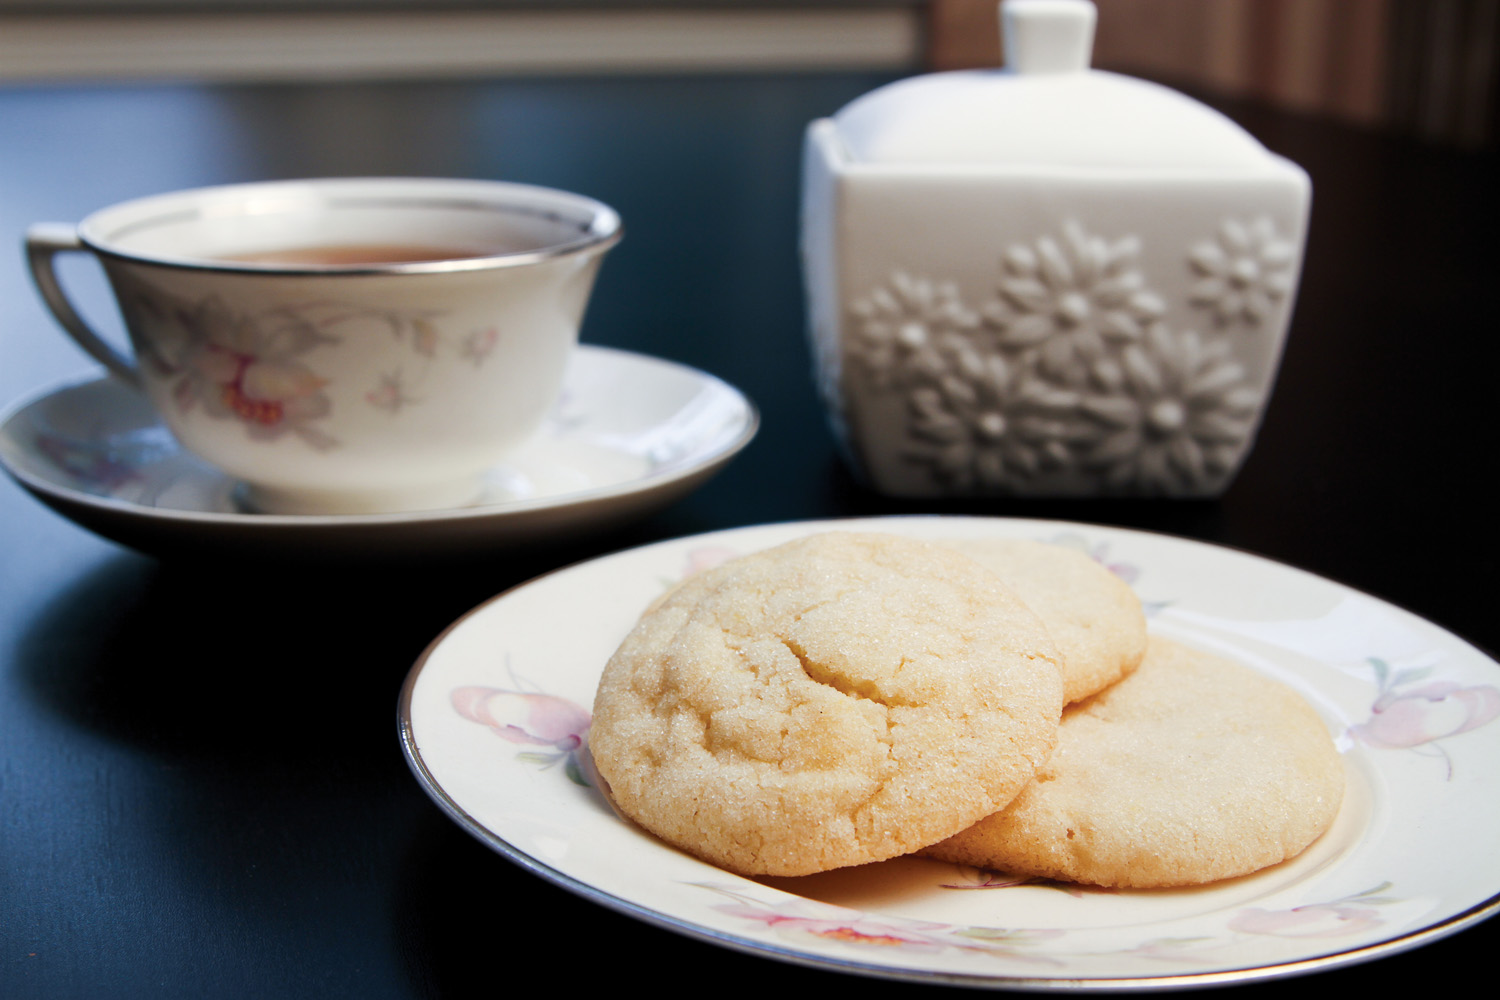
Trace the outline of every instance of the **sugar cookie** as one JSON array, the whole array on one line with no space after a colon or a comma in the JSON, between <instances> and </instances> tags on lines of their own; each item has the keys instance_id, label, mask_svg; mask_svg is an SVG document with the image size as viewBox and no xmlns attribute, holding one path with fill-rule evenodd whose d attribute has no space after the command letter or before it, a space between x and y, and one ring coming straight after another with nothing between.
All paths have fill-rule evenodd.
<instances>
[{"instance_id":1,"label":"sugar cookie","mask_svg":"<svg viewBox=\"0 0 1500 1000\"><path fill-rule=\"evenodd\" d=\"M1146 651L1147 624L1140 600L1129 585L1105 567L1078 550L1026 539L982 538L949 543L990 570L1038 615L1052 636L1061 654L1066 703L1071 703L1098 692L1135 669Z\"/></svg>"},{"instance_id":2,"label":"sugar cookie","mask_svg":"<svg viewBox=\"0 0 1500 1000\"><path fill-rule=\"evenodd\" d=\"M1299 854L1332 824L1342 798L1345 771L1322 718L1294 690L1230 661L1153 635L1145 658L1136 672L1105 691L1065 710L1055 754L1010 806L923 853L929 856L997 871L1110 886L1143 888L1191 885L1249 873Z\"/></svg>"},{"instance_id":3,"label":"sugar cookie","mask_svg":"<svg viewBox=\"0 0 1500 1000\"><path fill-rule=\"evenodd\" d=\"M597 693L590 742L596 765L620 811L669 842L739 874L797 875L895 857L951 836L1006 803L1027 784L1051 750L1063 701L1054 643L1038 619L988 571L944 546L887 535L830 532L736 559L688 579L645 614L606 665Z\"/></svg>"}]
</instances>

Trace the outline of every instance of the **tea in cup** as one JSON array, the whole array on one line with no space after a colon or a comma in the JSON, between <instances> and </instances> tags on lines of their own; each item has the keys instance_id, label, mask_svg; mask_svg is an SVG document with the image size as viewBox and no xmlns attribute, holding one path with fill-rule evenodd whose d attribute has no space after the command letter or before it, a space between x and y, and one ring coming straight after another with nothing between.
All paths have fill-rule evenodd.
<instances>
[{"instance_id":1,"label":"tea in cup","mask_svg":"<svg viewBox=\"0 0 1500 1000\"><path fill-rule=\"evenodd\" d=\"M242 482L242 501L252 510L276 514L347 514L450 508L477 500L487 471L536 430L558 396L602 255L621 237L620 219L609 207L584 196L535 186L477 180L370 178L272 182L190 190L126 202L93 213L76 226L40 223L27 232L28 259L40 293L67 333L114 375L143 390L182 446ZM70 304L56 277L53 258L64 252L91 252L102 264L125 322L134 357L124 356L95 333Z\"/></svg>"}]
</instances>

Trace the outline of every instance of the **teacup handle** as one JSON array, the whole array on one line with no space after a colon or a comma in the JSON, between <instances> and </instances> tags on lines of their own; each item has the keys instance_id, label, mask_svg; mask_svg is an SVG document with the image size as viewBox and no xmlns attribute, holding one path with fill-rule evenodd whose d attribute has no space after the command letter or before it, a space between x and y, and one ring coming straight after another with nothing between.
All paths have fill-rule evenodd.
<instances>
[{"instance_id":1,"label":"teacup handle","mask_svg":"<svg viewBox=\"0 0 1500 1000\"><path fill-rule=\"evenodd\" d=\"M118 378L139 389L142 384L140 375L133 362L95 333L70 303L58 279L52 259L62 252L88 252L73 225L58 223L39 223L28 228L25 239L28 262L33 279L44 301L63 328L81 348Z\"/></svg>"}]
</instances>

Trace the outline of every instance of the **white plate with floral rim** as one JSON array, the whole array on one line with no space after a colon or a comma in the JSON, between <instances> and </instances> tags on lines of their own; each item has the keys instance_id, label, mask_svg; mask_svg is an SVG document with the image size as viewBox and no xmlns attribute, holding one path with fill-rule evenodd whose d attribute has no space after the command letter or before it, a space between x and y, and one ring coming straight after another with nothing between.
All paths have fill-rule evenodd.
<instances>
[{"instance_id":1,"label":"white plate with floral rim","mask_svg":"<svg viewBox=\"0 0 1500 1000\"><path fill-rule=\"evenodd\" d=\"M1500 910L1500 854L1493 849L1500 805L1500 664L1441 628L1374 598L1270 560L1198 542L1127 530L1046 521L913 517L758 526L667 541L575 565L506 592L461 618L431 645L412 670L400 699L401 738L410 765L432 798L468 831L520 866L594 901L675 931L766 957L888 978L1032 989L1156 989L1240 982L1327 969L1408 949L1472 925ZM593 693L603 665L646 604L681 577L726 558L831 527L889 531L918 537L1019 536L1080 547L1132 582L1147 608L1151 630L1233 658L1295 687L1319 710L1345 757L1349 790L1335 825L1300 857L1250 876L1186 890L1110 891L1019 880L925 859L906 858L800 878L740 878L681 853L620 818L591 784L585 742Z\"/></svg>"},{"instance_id":2,"label":"white plate with floral rim","mask_svg":"<svg viewBox=\"0 0 1500 1000\"><path fill-rule=\"evenodd\" d=\"M405 552L427 555L538 540L616 524L658 508L690 492L748 444L758 430L758 413L743 393L713 376L677 363L614 349L581 345L571 362L561 398L540 432L489 473L485 498L470 506L448 510L358 515L267 515L244 511L236 502L236 482L182 450L140 394L112 379L95 376L43 392L16 405L0 419L0 463L20 484L57 512L104 536L144 550L224 548L264 552L391 554Z\"/></svg>"}]
</instances>

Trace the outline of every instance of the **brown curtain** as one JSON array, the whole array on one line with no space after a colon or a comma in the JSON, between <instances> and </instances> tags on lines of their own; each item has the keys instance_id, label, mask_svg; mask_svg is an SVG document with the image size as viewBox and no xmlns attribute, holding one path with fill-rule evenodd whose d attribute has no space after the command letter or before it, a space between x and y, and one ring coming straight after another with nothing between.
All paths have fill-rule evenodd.
<instances>
[{"instance_id":1,"label":"brown curtain","mask_svg":"<svg viewBox=\"0 0 1500 1000\"><path fill-rule=\"evenodd\" d=\"M1265 100L1282 107L1400 131L1463 147L1495 146L1500 65L1500 0L1095 0L1099 13L1094 65L1205 92ZM997 0L929 0L929 54L934 70L999 64Z\"/></svg>"}]
</instances>

